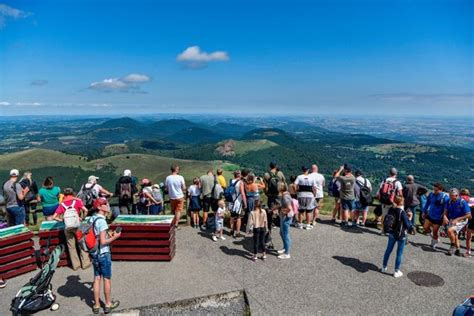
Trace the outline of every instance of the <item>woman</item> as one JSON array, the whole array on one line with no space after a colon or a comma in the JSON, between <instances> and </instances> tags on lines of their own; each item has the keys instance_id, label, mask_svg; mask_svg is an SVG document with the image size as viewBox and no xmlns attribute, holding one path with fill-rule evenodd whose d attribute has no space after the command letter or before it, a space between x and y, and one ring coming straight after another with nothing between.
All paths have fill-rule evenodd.
<instances>
[{"instance_id":1,"label":"woman","mask_svg":"<svg viewBox=\"0 0 474 316\"><path fill-rule=\"evenodd\" d=\"M265 189L265 185L260 177L255 178L255 174L251 173L247 176L247 182L246 180L245 188L247 199L247 213L249 214L254 210L256 201L261 199L260 198L260 190L261 190ZM255 182L256 179L259 182Z\"/></svg>"},{"instance_id":2,"label":"woman","mask_svg":"<svg viewBox=\"0 0 474 316\"><path fill-rule=\"evenodd\" d=\"M156 201L153 195L152 184L150 180L145 178L141 182L142 188L139 194L139 202L137 207L140 214L145 215L157 215L158 210L156 206L160 204L158 201Z\"/></svg>"},{"instance_id":3,"label":"woman","mask_svg":"<svg viewBox=\"0 0 474 316\"><path fill-rule=\"evenodd\" d=\"M39 190L38 195L38 202L41 202L43 207L42 211L45 219L49 221L53 219L54 214L59 205L60 189L58 186L54 186L53 177L47 176L43 183L43 187Z\"/></svg>"},{"instance_id":4,"label":"woman","mask_svg":"<svg viewBox=\"0 0 474 316\"><path fill-rule=\"evenodd\" d=\"M293 216L294 216L293 204L291 196L288 190L288 186L283 182L279 182L280 202L279 210L280 224L280 235L282 239L283 243L283 249L277 251L279 255L278 258L281 259L290 259L291 237L290 239L289 231Z\"/></svg>"}]
</instances>

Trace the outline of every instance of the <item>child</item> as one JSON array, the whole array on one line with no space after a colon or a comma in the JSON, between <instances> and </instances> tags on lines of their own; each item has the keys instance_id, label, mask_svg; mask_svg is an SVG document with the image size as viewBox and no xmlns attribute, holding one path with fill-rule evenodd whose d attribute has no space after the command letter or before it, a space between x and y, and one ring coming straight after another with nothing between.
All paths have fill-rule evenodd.
<instances>
[{"instance_id":1,"label":"child","mask_svg":"<svg viewBox=\"0 0 474 316\"><path fill-rule=\"evenodd\" d=\"M212 237L212 240L216 242L218 239L225 240L225 238L223 235L224 218L225 210L225 201L226 200L222 199L218 201L218 209L215 215L215 227L216 225L215 233Z\"/></svg>"},{"instance_id":2,"label":"child","mask_svg":"<svg viewBox=\"0 0 474 316\"><path fill-rule=\"evenodd\" d=\"M199 228L199 213L201 209L200 200L201 191L200 186L200 182L199 178L194 178L193 183L188 189L188 196L190 201L189 208L190 211L192 216L194 228Z\"/></svg>"},{"instance_id":3,"label":"child","mask_svg":"<svg viewBox=\"0 0 474 316\"><path fill-rule=\"evenodd\" d=\"M387 215L384 219L384 229L388 234L388 242L383 261L383 265L381 270L382 274L387 272L387 266L390 255L396 243L398 244L395 265L394 277L398 278L404 275L400 270L400 268L402 261L404 248L406 244L406 236L407 230L413 232L414 228L410 220L412 215L408 216L404 209L404 199L400 196L396 196L394 199L394 205L389 210Z\"/></svg>"},{"instance_id":4,"label":"child","mask_svg":"<svg viewBox=\"0 0 474 316\"><path fill-rule=\"evenodd\" d=\"M250 231L251 226L253 230L253 236L254 254L252 258L253 261L256 261L259 248L262 252L262 256L261 259L264 260L266 259L265 243L265 236L267 229L267 215L266 211L262 210L260 200L256 200L254 210L250 213L247 226L247 235Z\"/></svg>"}]
</instances>

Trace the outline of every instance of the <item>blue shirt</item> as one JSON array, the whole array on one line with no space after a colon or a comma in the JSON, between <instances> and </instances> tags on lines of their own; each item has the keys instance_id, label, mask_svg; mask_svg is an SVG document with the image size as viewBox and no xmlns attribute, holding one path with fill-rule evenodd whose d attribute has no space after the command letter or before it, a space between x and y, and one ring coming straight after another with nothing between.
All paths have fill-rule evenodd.
<instances>
[{"instance_id":1,"label":"blue shirt","mask_svg":"<svg viewBox=\"0 0 474 316\"><path fill-rule=\"evenodd\" d=\"M442 192L438 193L439 194L430 193L428 197L424 208L423 209L423 213L428 213L428 215L431 219L436 220L441 220L448 201L449 201L449 197L446 193Z\"/></svg>"},{"instance_id":2,"label":"blue shirt","mask_svg":"<svg viewBox=\"0 0 474 316\"><path fill-rule=\"evenodd\" d=\"M468 204L465 200L461 199L457 199L456 201L449 200L446 206L446 208L448 215L448 219L455 219L461 217L462 217L471 213L470 208Z\"/></svg>"},{"instance_id":3,"label":"blue shirt","mask_svg":"<svg viewBox=\"0 0 474 316\"><path fill-rule=\"evenodd\" d=\"M97 242L99 243L100 251L92 254L93 255L101 254L105 253L110 252L110 248L109 245L100 245L100 233L108 230L108 226L105 218L106 217L102 215L97 213L91 217L90 221L91 223L97 218L98 218L96 222L95 221L94 230L95 234L97 237Z\"/></svg>"}]
</instances>

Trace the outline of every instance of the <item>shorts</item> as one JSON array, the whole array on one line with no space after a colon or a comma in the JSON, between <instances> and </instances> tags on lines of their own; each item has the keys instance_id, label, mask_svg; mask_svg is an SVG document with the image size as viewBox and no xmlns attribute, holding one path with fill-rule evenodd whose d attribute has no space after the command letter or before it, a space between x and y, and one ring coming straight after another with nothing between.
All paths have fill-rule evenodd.
<instances>
[{"instance_id":1,"label":"shorts","mask_svg":"<svg viewBox=\"0 0 474 316\"><path fill-rule=\"evenodd\" d=\"M54 215L55 212L58 207L58 205L54 205L54 206L43 207L42 211L44 216L50 216Z\"/></svg>"},{"instance_id":2,"label":"shorts","mask_svg":"<svg viewBox=\"0 0 474 316\"><path fill-rule=\"evenodd\" d=\"M184 207L184 199L182 198L180 199L171 199L170 202L172 212L174 212L179 211L179 212L183 211Z\"/></svg>"},{"instance_id":3,"label":"shorts","mask_svg":"<svg viewBox=\"0 0 474 316\"><path fill-rule=\"evenodd\" d=\"M107 279L111 279L112 273L112 267L111 256L110 252L108 252L98 255L92 255L92 262L94 273L94 277L98 277L100 276Z\"/></svg>"},{"instance_id":4,"label":"shorts","mask_svg":"<svg viewBox=\"0 0 474 316\"><path fill-rule=\"evenodd\" d=\"M267 204L268 208L271 208L276 205L279 204L279 197L277 196L267 196Z\"/></svg>"},{"instance_id":5,"label":"shorts","mask_svg":"<svg viewBox=\"0 0 474 316\"><path fill-rule=\"evenodd\" d=\"M367 206L361 206L363 205L359 202L361 201L355 201L355 209L353 209L353 211L364 212L368 212L369 207Z\"/></svg>"},{"instance_id":6,"label":"shorts","mask_svg":"<svg viewBox=\"0 0 474 316\"><path fill-rule=\"evenodd\" d=\"M456 232L456 234L460 234L458 233L467 225L468 221L469 220L459 221L457 224L453 225L452 226L451 221L450 219L449 228L454 227Z\"/></svg>"},{"instance_id":7,"label":"shorts","mask_svg":"<svg viewBox=\"0 0 474 316\"><path fill-rule=\"evenodd\" d=\"M244 216L244 212L242 206L242 202L239 198L232 203L230 202L229 201L228 208L230 210L231 218L241 218Z\"/></svg>"},{"instance_id":8,"label":"shorts","mask_svg":"<svg viewBox=\"0 0 474 316\"><path fill-rule=\"evenodd\" d=\"M215 230L218 231L222 230L224 226L224 220L223 218L217 219L217 218L216 216L215 225Z\"/></svg>"},{"instance_id":9,"label":"shorts","mask_svg":"<svg viewBox=\"0 0 474 316\"><path fill-rule=\"evenodd\" d=\"M342 210L348 210L352 211L356 209L355 204L355 200L349 200L341 199L341 206Z\"/></svg>"},{"instance_id":10,"label":"shorts","mask_svg":"<svg viewBox=\"0 0 474 316\"><path fill-rule=\"evenodd\" d=\"M427 220L434 225L442 226L441 225L443 224L443 220L442 219L436 220L437 219L432 219L428 214L426 217L426 221Z\"/></svg>"},{"instance_id":11,"label":"shorts","mask_svg":"<svg viewBox=\"0 0 474 316\"><path fill-rule=\"evenodd\" d=\"M391 209L389 208L392 208L392 205L387 205L383 204L381 205L382 207L382 216L386 217L385 216L389 213L387 212Z\"/></svg>"},{"instance_id":12,"label":"shorts","mask_svg":"<svg viewBox=\"0 0 474 316\"><path fill-rule=\"evenodd\" d=\"M314 210L315 208L315 198L313 197L298 197L299 211L300 212L310 212Z\"/></svg>"},{"instance_id":13,"label":"shorts","mask_svg":"<svg viewBox=\"0 0 474 316\"><path fill-rule=\"evenodd\" d=\"M201 207L200 203L200 199L199 196L192 196L191 198L190 205L189 207L190 211L197 212L195 211L200 211Z\"/></svg>"},{"instance_id":14,"label":"shorts","mask_svg":"<svg viewBox=\"0 0 474 316\"><path fill-rule=\"evenodd\" d=\"M469 230L474 230L474 218L473 218L470 220L469 221L467 226Z\"/></svg>"},{"instance_id":15,"label":"shorts","mask_svg":"<svg viewBox=\"0 0 474 316\"><path fill-rule=\"evenodd\" d=\"M213 198L209 196L210 197L203 197L202 202L202 206L203 212L209 212L210 208L211 209L213 201Z\"/></svg>"}]
</instances>

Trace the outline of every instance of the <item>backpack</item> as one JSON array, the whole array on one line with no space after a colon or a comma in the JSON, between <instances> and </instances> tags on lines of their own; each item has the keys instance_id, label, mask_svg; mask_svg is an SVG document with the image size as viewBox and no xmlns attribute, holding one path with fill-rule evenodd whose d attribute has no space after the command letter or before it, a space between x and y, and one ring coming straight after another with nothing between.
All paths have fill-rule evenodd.
<instances>
[{"instance_id":1,"label":"backpack","mask_svg":"<svg viewBox=\"0 0 474 316\"><path fill-rule=\"evenodd\" d=\"M385 205L389 205L393 204L394 199L396 192L396 184L398 180L393 181L389 181L385 180L382 185L382 186L379 191L380 202Z\"/></svg>"},{"instance_id":2,"label":"backpack","mask_svg":"<svg viewBox=\"0 0 474 316\"><path fill-rule=\"evenodd\" d=\"M132 188L131 183L120 183L119 186L119 199L122 200L131 200L132 198Z\"/></svg>"},{"instance_id":3,"label":"backpack","mask_svg":"<svg viewBox=\"0 0 474 316\"><path fill-rule=\"evenodd\" d=\"M211 192L211 195L214 200L219 200L221 199L224 192L222 186L218 183L217 178L218 177L214 176L214 185Z\"/></svg>"},{"instance_id":4,"label":"backpack","mask_svg":"<svg viewBox=\"0 0 474 316\"><path fill-rule=\"evenodd\" d=\"M234 199L235 196L239 197L238 196L236 186L237 183L240 183L240 180L236 181L231 181L230 185L225 189L224 193L224 197L226 201L227 202L234 203L236 198Z\"/></svg>"},{"instance_id":5,"label":"backpack","mask_svg":"<svg viewBox=\"0 0 474 316\"><path fill-rule=\"evenodd\" d=\"M280 179L279 178L276 173L271 173L270 176L269 183L268 181L268 186L267 195L274 196L280 195L279 194L279 187L278 189Z\"/></svg>"},{"instance_id":6,"label":"backpack","mask_svg":"<svg viewBox=\"0 0 474 316\"><path fill-rule=\"evenodd\" d=\"M389 234L393 234L397 240L398 239L399 239L401 235L402 229L402 222L401 215L403 210L399 208L391 207L388 212L386 216L384 217L383 228L384 232Z\"/></svg>"},{"instance_id":7,"label":"backpack","mask_svg":"<svg viewBox=\"0 0 474 316\"><path fill-rule=\"evenodd\" d=\"M66 230L70 230L79 228L81 221L76 209L75 208L76 201L74 199L71 204L72 205L66 206L65 203L62 203L62 206L65 210L63 217L64 224Z\"/></svg>"},{"instance_id":8,"label":"backpack","mask_svg":"<svg viewBox=\"0 0 474 316\"><path fill-rule=\"evenodd\" d=\"M333 178L329 183L328 186L328 195L336 198L339 197L339 193L340 195L339 189L337 185L337 180Z\"/></svg>"},{"instance_id":9,"label":"backpack","mask_svg":"<svg viewBox=\"0 0 474 316\"><path fill-rule=\"evenodd\" d=\"M82 223L80 225L76 232L76 237L79 243L80 248L88 253L92 253L96 252L99 248L99 244L100 242L95 234L95 223L101 217L96 217L92 222Z\"/></svg>"},{"instance_id":10,"label":"backpack","mask_svg":"<svg viewBox=\"0 0 474 316\"><path fill-rule=\"evenodd\" d=\"M86 187L85 183L81 188L80 192L77 194L77 198L81 199L81 200L86 208L91 208L95 199L98 197L94 192L93 189L96 185L97 184L93 184L90 188L86 188Z\"/></svg>"},{"instance_id":11,"label":"backpack","mask_svg":"<svg viewBox=\"0 0 474 316\"><path fill-rule=\"evenodd\" d=\"M363 207L365 207L371 205L373 200L371 193L371 189L367 186L367 179L364 178L364 183L360 183L359 181L356 181L357 184L360 188L360 192L359 201Z\"/></svg>"},{"instance_id":12,"label":"backpack","mask_svg":"<svg viewBox=\"0 0 474 316\"><path fill-rule=\"evenodd\" d=\"M161 191L161 189L152 189L152 192L151 193L154 199L158 202L162 201L163 199Z\"/></svg>"}]
</instances>

